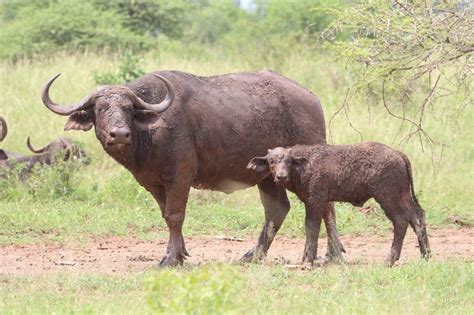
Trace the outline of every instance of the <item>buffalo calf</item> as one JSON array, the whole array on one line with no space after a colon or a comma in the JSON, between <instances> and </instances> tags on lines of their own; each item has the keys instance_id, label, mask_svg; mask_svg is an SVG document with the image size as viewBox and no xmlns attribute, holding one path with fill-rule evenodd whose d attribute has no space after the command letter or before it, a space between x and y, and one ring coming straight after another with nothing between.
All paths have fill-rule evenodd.
<instances>
[{"instance_id":1,"label":"buffalo calf","mask_svg":"<svg viewBox=\"0 0 474 315\"><path fill-rule=\"evenodd\" d=\"M424 211L419 204L415 195L410 162L406 155L383 144L371 142L349 145L330 145L296 146L289 148L278 147L269 151L265 157L253 157L247 167L261 173L267 172L271 174L276 184L280 185L295 193L305 205L306 209L305 229L306 233L306 242L303 261L308 260L311 264L317 256L317 245L322 214L322 206L330 202L349 202L356 206L362 206L368 199L373 198L379 203L388 218L392 221L394 229L394 235L391 252L388 258L388 265L392 265L399 259L408 224L410 224L417 236L421 254L427 259L430 255L430 251L425 224Z\"/></svg>"}]
</instances>

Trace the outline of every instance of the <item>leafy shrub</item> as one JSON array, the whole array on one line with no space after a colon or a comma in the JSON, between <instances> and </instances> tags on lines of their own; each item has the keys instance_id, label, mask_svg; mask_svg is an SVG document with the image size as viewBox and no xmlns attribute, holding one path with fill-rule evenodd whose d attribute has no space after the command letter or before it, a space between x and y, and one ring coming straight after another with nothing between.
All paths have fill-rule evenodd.
<instances>
[{"instance_id":1,"label":"leafy shrub","mask_svg":"<svg viewBox=\"0 0 474 315\"><path fill-rule=\"evenodd\" d=\"M96 84L118 84L126 82L129 82L138 78L144 74L144 71L140 68L140 64L143 60L138 56L129 51L125 51L120 58L119 63L119 67L118 71L114 72L101 73L95 72L93 74L94 80Z\"/></svg>"},{"instance_id":2,"label":"leafy shrub","mask_svg":"<svg viewBox=\"0 0 474 315\"><path fill-rule=\"evenodd\" d=\"M112 1L90 0L81 1L67 0L36 1L26 1L8 2L0 4L0 41L2 45L0 49L0 59L8 59L15 60L22 57L30 57L36 54L45 54L54 52L58 50L83 50L87 48L99 49L106 48L113 50L127 48L137 51L153 47L155 37L163 33L173 38L179 37L184 26L182 20L189 5L187 1L166 1L162 0L146 1Z\"/></svg>"},{"instance_id":3,"label":"leafy shrub","mask_svg":"<svg viewBox=\"0 0 474 315\"><path fill-rule=\"evenodd\" d=\"M187 12L191 11L193 2L184 0L158 0L136 1L132 0L124 1L112 1L92 0L102 11L114 11L123 18L122 25L127 28L138 34L147 34L155 37L160 34L165 34L171 38L180 38L185 26L183 22Z\"/></svg>"},{"instance_id":4,"label":"leafy shrub","mask_svg":"<svg viewBox=\"0 0 474 315\"><path fill-rule=\"evenodd\" d=\"M162 313L201 314L220 314L231 311L236 308L236 302L231 299L236 296L239 279L239 275L234 268L223 266L203 266L205 267L195 268L188 272L181 270L165 270L160 272L157 277L150 282L147 303L154 312Z\"/></svg>"},{"instance_id":5,"label":"leafy shrub","mask_svg":"<svg viewBox=\"0 0 474 315\"><path fill-rule=\"evenodd\" d=\"M122 47L129 47L135 49L145 48L151 44L150 40L145 36L138 34L123 26L123 17L112 11L99 11L91 2L85 1L80 2L69 0L56 2L51 1L47 4L38 8L32 5L19 8L14 19L4 25L0 34L0 41L3 46L0 50L0 59L16 59L20 57L53 52L60 49L81 50L87 47L98 48L109 48L116 49Z\"/></svg>"}]
</instances>

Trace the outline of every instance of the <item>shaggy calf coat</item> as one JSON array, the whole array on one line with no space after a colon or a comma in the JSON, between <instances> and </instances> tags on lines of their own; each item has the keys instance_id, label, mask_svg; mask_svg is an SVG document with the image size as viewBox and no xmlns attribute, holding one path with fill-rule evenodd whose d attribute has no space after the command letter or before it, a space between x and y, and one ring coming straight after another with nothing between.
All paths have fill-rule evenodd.
<instances>
[{"instance_id":1,"label":"shaggy calf coat","mask_svg":"<svg viewBox=\"0 0 474 315\"><path fill-rule=\"evenodd\" d=\"M317 256L317 244L322 214L320 206L328 202L349 202L356 206L362 206L368 199L373 198L379 203L388 218L392 221L394 228L394 237L388 263L392 265L399 259L408 224L412 226L417 236L422 257L428 258L430 254L423 209L419 205L414 192L411 168L410 163L406 155L383 144L371 142L349 145L330 145L296 146L287 149L279 147L269 151L265 157L256 157L251 160L247 167L258 172L270 172L276 183L285 187L296 194L306 207L306 243L303 261L307 260L312 263Z\"/></svg>"}]
</instances>

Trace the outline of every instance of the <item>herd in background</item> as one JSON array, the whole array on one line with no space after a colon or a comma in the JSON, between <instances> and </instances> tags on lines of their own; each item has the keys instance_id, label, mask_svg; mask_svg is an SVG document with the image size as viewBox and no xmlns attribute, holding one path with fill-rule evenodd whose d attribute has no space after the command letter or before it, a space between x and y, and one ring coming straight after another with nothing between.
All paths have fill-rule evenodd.
<instances>
[{"instance_id":1,"label":"herd in background","mask_svg":"<svg viewBox=\"0 0 474 315\"><path fill-rule=\"evenodd\" d=\"M24 179L30 174L35 166L48 166L56 164L60 161L80 160L81 162L88 163L89 159L86 153L79 145L69 138L59 137L40 149L34 148L29 137L28 137L26 142L27 148L34 154L24 154L17 152L7 151L0 147L0 176L5 176L6 173L15 169L19 169L21 178ZM4 118L0 115L0 143L6 138L8 132L7 124Z\"/></svg>"}]
</instances>

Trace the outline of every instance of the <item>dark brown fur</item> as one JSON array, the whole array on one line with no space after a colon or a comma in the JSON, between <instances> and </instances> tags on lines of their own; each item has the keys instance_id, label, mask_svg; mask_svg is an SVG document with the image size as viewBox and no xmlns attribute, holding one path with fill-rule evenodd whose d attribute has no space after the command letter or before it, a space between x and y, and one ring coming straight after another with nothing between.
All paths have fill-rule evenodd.
<instances>
[{"instance_id":1,"label":"dark brown fur","mask_svg":"<svg viewBox=\"0 0 474 315\"><path fill-rule=\"evenodd\" d=\"M157 103L164 99L167 91L164 83L151 74L123 86L107 86L94 92L93 103L87 110L73 112L64 129L87 130L95 126L96 135L107 153L131 172L140 184L152 194L159 205L170 232L167 252L160 264L166 266L180 264L187 254L182 233L186 205L190 188L209 189L230 193L238 189L258 185L262 202L265 209L265 224L256 246L243 256L242 261L258 260L264 256L285 218L290 206L285 189L277 186L268 175L257 174L244 168L252 156L264 153L268 147L293 145L299 143L308 144L325 143L325 127L323 113L319 102L313 94L293 81L270 71L229 74L211 77L201 77L179 71L164 71L155 73L169 80L174 87L175 97L171 106L161 114L136 108L126 88L147 103ZM331 204L327 204L325 214L330 236L330 253L340 258L342 248L337 235L334 212ZM119 130L121 141L117 140L114 130Z\"/></svg>"},{"instance_id":2,"label":"dark brown fur","mask_svg":"<svg viewBox=\"0 0 474 315\"><path fill-rule=\"evenodd\" d=\"M386 215L392 221L394 228L394 237L391 253L388 260L391 266L399 258L408 224L410 224L417 235L421 252L424 257L428 258L430 253L424 217L424 211L419 205L415 195L410 163L406 155L383 144L371 142L349 145L331 145L295 146L287 149L277 148L270 150L265 157L257 157L251 160L247 167L261 173L271 173L276 183L280 184L296 194L306 207L306 226L307 240L304 258L312 262L317 254L317 242L318 238L323 206L329 202L349 202L356 206L362 206L368 199L373 198L380 204Z\"/></svg>"}]
</instances>

